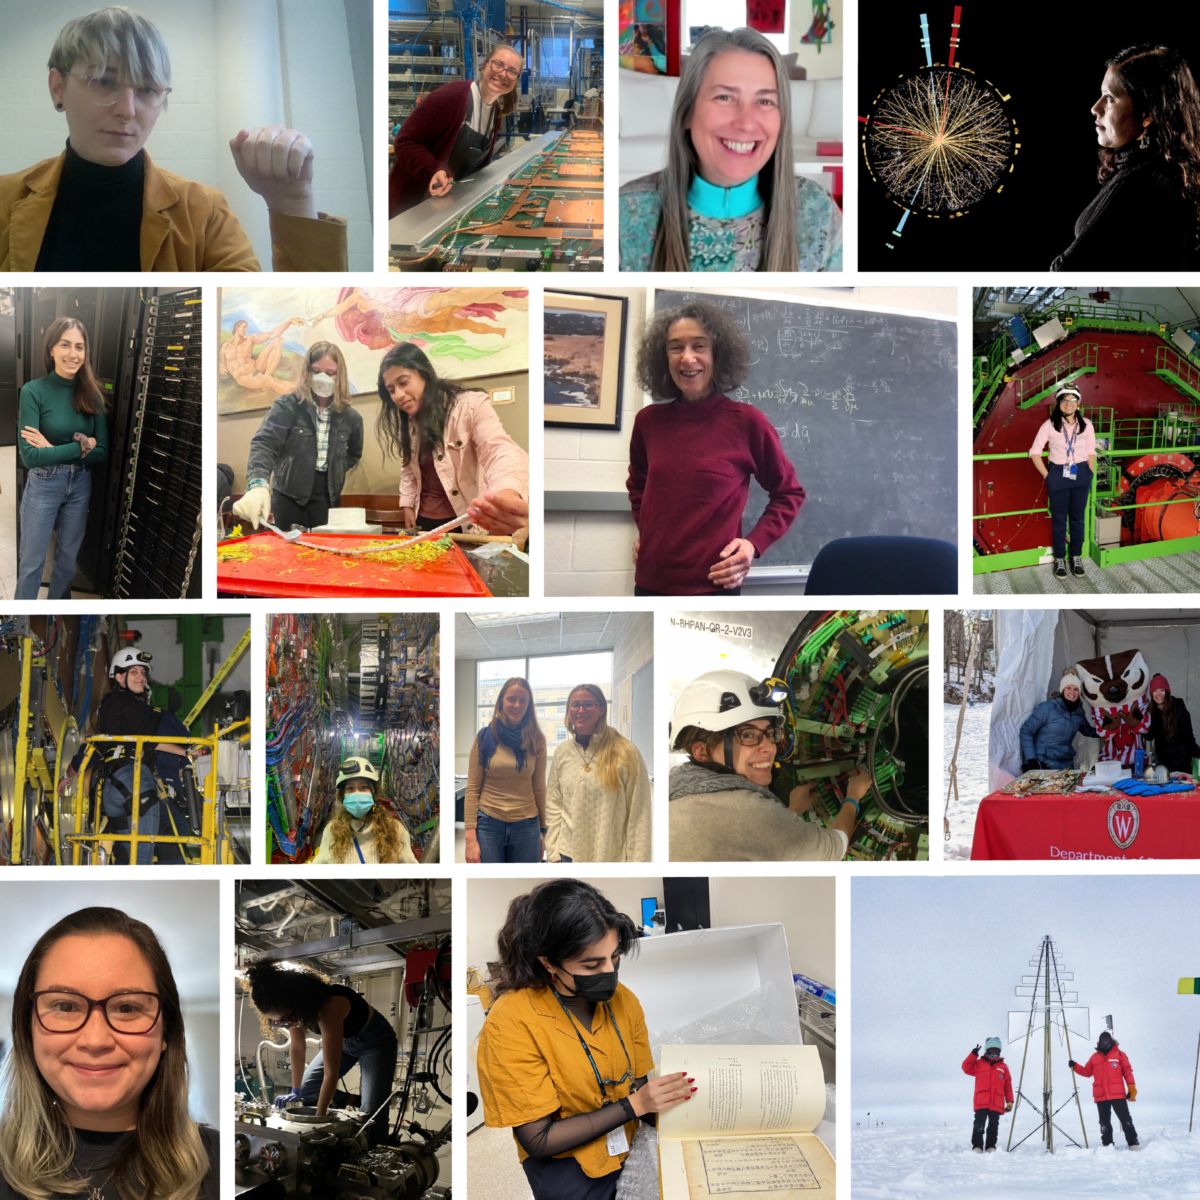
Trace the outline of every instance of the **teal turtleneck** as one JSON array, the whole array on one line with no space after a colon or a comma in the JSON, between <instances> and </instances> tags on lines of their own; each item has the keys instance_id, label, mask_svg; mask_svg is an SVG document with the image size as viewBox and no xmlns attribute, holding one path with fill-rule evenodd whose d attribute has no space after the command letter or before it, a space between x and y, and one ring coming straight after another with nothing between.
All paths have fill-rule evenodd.
<instances>
[{"instance_id":1,"label":"teal turtleneck","mask_svg":"<svg viewBox=\"0 0 1200 1200\"><path fill-rule=\"evenodd\" d=\"M689 207L704 217L726 220L737 219L748 215L762 206L762 200L758 188L758 175L756 174L742 184L729 188L718 187L707 182L698 173L692 179L688 194Z\"/></svg>"}]
</instances>

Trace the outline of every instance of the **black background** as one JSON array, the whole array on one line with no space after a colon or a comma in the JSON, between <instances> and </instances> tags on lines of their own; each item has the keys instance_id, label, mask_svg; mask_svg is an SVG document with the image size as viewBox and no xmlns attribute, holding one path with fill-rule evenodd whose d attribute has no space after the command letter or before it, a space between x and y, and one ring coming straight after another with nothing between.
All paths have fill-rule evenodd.
<instances>
[{"instance_id":1,"label":"black background","mask_svg":"<svg viewBox=\"0 0 1200 1200\"><path fill-rule=\"evenodd\" d=\"M1183 54L1194 72L1200 64L1200 6L1194 1L1167 6L1107 3L1016 6L964 3L956 65L964 65L1011 97L1004 107L1015 120L1020 150L1002 193L989 195L960 219L932 218L912 213L899 240L890 236L903 210L888 199L862 163L861 122L856 122L860 204L858 243L861 270L954 271L976 268L1045 271L1073 239L1075 219L1097 193L1097 145L1091 106L1099 98L1105 60L1138 41L1168 45ZM933 62L947 62L954 4L865 1L860 5L859 116L867 116L878 90L925 64L919 14L928 13Z\"/></svg>"}]
</instances>

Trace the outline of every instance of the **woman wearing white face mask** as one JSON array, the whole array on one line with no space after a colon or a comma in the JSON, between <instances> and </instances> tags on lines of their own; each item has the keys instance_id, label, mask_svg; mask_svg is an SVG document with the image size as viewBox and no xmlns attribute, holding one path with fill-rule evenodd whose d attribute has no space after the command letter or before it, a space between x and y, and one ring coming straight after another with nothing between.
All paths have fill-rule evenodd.
<instances>
[{"instance_id":1,"label":"woman wearing white face mask","mask_svg":"<svg viewBox=\"0 0 1200 1200\"><path fill-rule=\"evenodd\" d=\"M376 798L380 780L379 771L365 758L356 756L344 760L337 778L335 812L326 824L314 863L416 863L408 831Z\"/></svg>"},{"instance_id":2,"label":"woman wearing white face mask","mask_svg":"<svg viewBox=\"0 0 1200 1200\"><path fill-rule=\"evenodd\" d=\"M326 524L330 507L338 507L346 475L362 457L363 427L362 417L350 404L348 371L340 349L331 342L317 342L309 349L297 390L276 400L251 442L245 495L232 507L235 515L256 528L274 512L274 524L285 531L296 525L309 529Z\"/></svg>"}]
</instances>

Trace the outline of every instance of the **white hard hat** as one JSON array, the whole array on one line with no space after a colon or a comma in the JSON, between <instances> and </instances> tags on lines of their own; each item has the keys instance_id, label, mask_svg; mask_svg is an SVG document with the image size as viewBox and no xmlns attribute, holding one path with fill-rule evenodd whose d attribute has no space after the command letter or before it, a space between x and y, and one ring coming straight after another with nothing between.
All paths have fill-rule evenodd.
<instances>
[{"instance_id":1,"label":"white hard hat","mask_svg":"<svg viewBox=\"0 0 1200 1200\"><path fill-rule=\"evenodd\" d=\"M1077 402L1082 402L1082 397L1080 389L1073 384L1068 383L1061 386L1055 391L1055 400L1056 404L1062 397L1073 397Z\"/></svg>"},{"instance_id":2,"label":"white hard hat","mask_svg":"<svg viewBox=\"0 0 1200 1200\"><path fill-rule=\"evenodd\" d=\"M152 655L148 652L129 649L124 649L117 652L110 661L108 674L111 679L117 671L125 671L134 666L144 666L148 678L150 673L149 665L152 660Z\"/></svg>"},{"instance_id":3,"label":"white hard hat","mask_svg":"<svg viewBox=\"0 0 1200 1200\"><path fill-rule=\"evenodd\" d=\"M674 700L670 729L676 738L685 729L693 726L711 732L720 732L757 719L779 720L782 714L779 704L770 702L771 688L746 674L730 670L717 670L702 674L682 688Z\"/></svg>"},{"instance_id":4,"label":"white hard hat","mask_svg":"<svg viewBox=\"0 0 1200 1200\"><path fill-rule=\"evenodd\" d=\"M336 783L339 787L351 779L364 778L378 785L380 778L379 772L366 757L353 756L344 760L340 768Z\"/></svg>"}]
</instances>

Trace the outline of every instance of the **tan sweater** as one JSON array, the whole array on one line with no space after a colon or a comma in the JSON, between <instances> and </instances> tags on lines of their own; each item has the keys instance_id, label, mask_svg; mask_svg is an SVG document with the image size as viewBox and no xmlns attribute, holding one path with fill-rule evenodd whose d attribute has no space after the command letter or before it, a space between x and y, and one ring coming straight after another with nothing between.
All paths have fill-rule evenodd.
<instances>
[{"instance_id":1,"label":"tan sweater","mask_svg":"<svg viewBox=\"0 0 1200 1200\"><path fill-rule=\"evenodd\" d=\"M632 772L623 764L618 770L619 790L603 791L596 766L589 753L590 771L584 771L584 761L573 738L558 746L548 773L546 807L547 818L546 859L552 862L564 855L574 862L649 862L651 858L651 786L646 767L636 747L631 749L637 764Z\"/></svg>"},{"instance_id":2,"label":"tan sweater","mask_svg":"<svg viewBox=\"0 0 1200 1200\"><path fill-rule=\"evenodd\" d=\"M535 757L525 754L524 771L517 772L515 752L500 742L485 772L480 766L477 737L470 752L464 812L466 830L475 830L479 808L495 819L511 822L538 816L540 828L546 826L546 773L547 757L545 745Z\"/></svg>"}]
</instances>

